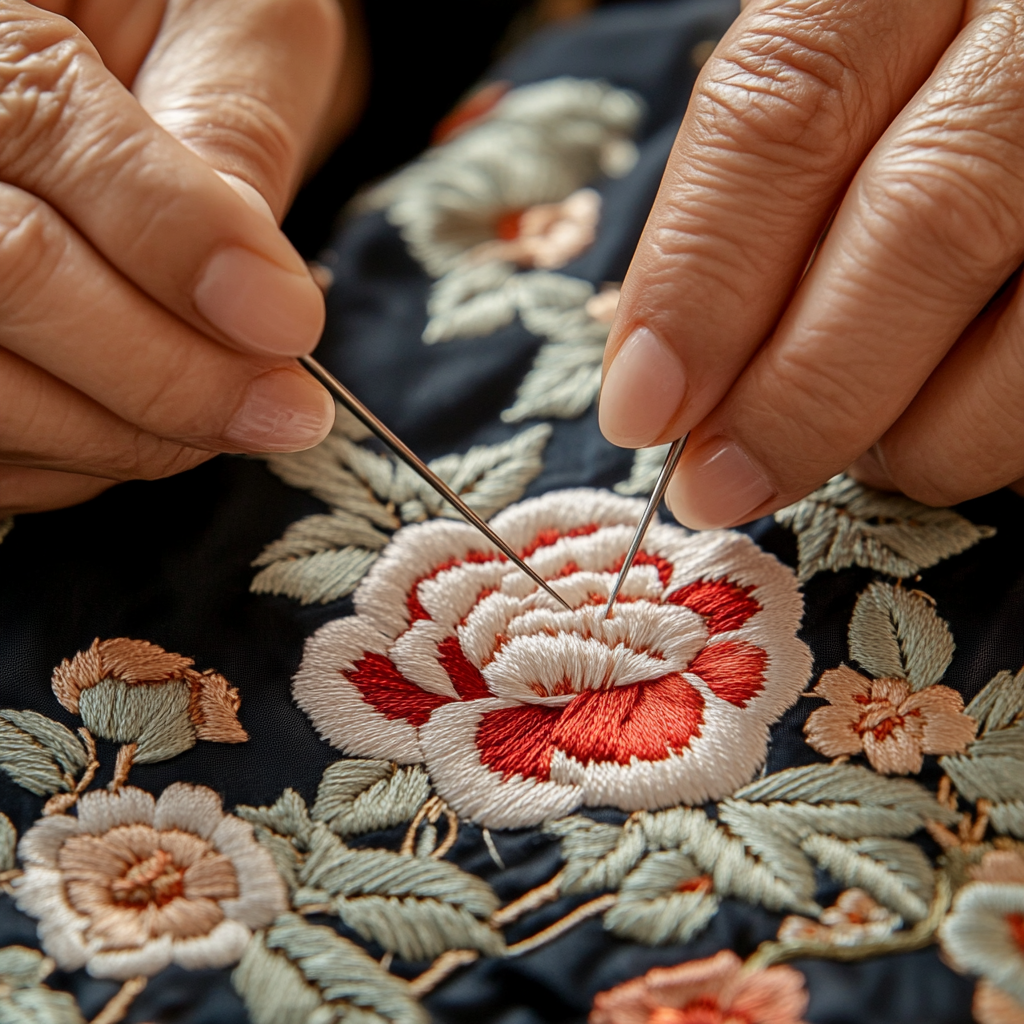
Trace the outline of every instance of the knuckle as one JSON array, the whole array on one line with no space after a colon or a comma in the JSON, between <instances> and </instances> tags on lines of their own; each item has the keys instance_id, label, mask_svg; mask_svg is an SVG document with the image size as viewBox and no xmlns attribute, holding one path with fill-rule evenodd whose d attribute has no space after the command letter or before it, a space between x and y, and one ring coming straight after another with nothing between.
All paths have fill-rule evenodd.
<instances>
[{"instance_id":1,"label":"knuckle","mask_svg":"<svg viewBox=\"0 0 1024 1024\"><path fill-rule=\"evenodd\" d=\"M68 108L71 104L82 61L95 59L95 51L85 36L69 21L25 4L0 12L0 156L7 167L31 159L41 146L49 147L53 135L62 132Z\"/></svg>"},{"instance_id":2,"label":"knuckle","mask_svg":"<svg viewBox=\"0 0 1024 1024\"><path fill-rule=\"evenodd\" d=\"M10 329L16 326L17 311L31 306L50 281L66 252L68 237L59 220L46 205L29 194L11 186L0 185L0 306L4 311L5 328Z\"/></svg>"}]
</instances>

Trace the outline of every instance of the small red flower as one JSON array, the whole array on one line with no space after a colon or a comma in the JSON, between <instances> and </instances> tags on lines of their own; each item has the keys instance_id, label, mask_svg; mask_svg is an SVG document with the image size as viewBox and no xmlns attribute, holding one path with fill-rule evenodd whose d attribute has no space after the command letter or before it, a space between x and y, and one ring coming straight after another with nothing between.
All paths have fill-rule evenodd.
<instances>
[{"instance_id":1,"label":"small red flower","mask_svg":"<svg viewBox=\"0 0 1024 1024\"><path fill-rule=\"evenodd\" d=\"M690 533L676 526L653 525L609 620L602 611L643 504L591 489L553 493L509 507L493 524L574 608L567 612L465 524L440 519L400 530L355 594L356 615L327 624L309 640L293 692L323 737L348 754L425 763L440 795L463 816L499 828L536 823L586 805L612 805L631 810L718 799L749 781L764 762L769 727L796 699L808 679L811 655L795 635L803 610L794 574L738 532Z\"/></svg>"}]
</instances>

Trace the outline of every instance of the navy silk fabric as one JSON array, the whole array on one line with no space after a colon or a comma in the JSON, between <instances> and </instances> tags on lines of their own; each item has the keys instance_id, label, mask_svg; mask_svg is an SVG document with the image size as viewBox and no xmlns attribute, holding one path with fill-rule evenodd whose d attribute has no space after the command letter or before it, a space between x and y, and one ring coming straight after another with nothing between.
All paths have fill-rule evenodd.
<instances>
[{"instance_id":1,"label":"navy silk fabric","mask_svg":"<svg viewBox=\"0 0 1024 1024\"><path fill-rule=\"evenodd\" d=\"M311 802L324 767L338 758L291 700L290 685L306 636L327 621L351 612L351 599L304 608L290 599L249 594L251 560L292 522L325 507L306 493L286 487L257 460L222 457L171 480L123 485L79 508L21 518L0 548L0 707L31 708L76 727L49 689L52 667L98 638L127 637L149 640L223 673L242 693L240 720L252 738L239 746L203 742L168 762L133 767L131 782L156 794L173 781L203 784L221 793L225 805L270 803L289 785ZM509 438L522 428L499 420L541 344L518 323L488 337L428 346L421 342L429 280L381 213L344 223L322 257L335 273L320 358L425 458ZM690 55L696 43L721 36L736 13L733 2L693 1L607 9L587 22L538 37L489 76L521 84L565 74L604 79L640 93L649 111L639 133L640 162L626 179L596 183L605 200L597 243L562 272L594 282L621 280L650 205L697 72ZM531 1024L584 1021L594 994L657 965L668 965L731 948L744 956L775 933L781 916L728 900L705 932L686 945L651 949L613 938L593 918L538 952L512 960L483 960L457 974L425 1000L436 1020L453 1024ZM1024 664L1024 501L1005 491L962 506L964 516L999 529L996 536L922 574L922 584L950 624L958 648L945 682L970 699L996 671ZM933 949L854 965L799 960L812 997L807 1018L815 1024L950 1024L969 1020L973 982L946 969ZM240 1024L248 1018L225 970L190 972L172 968L152 979L129 1013L128 1021ZM576 421L555 420L542 472L526 494L582 485L608 487L628 476L632 456L601 439L594 407ZM463 826L450 858L486 878L506 901L547 880L558 870L558 847L533 829L494 833L506 870L489 858L477 827ZM854 601L873 573L857 569L816 575L805 588L807 609L802 635L815 652L815 676L847 656L846 631ZM819 760L800 733L812 702L799 701L773 730L768 770ZM81 972L51 975L49 985L74 991L89 1018L119 987ZM0 776L0 806L23 832L39 816L43 802ZM0 896L0 944L36 945L35 923ZM749 529L763 547L794 566L794 535L767 519ZM585 897L551 904L508 929L511 943L560 918ZM110 779L116 747L101 741L99 786ZM400 830L358 841L393 846ZM395 963L394 970L411 978L426 965ZM921 781L933 785L939 774L930 757ZM604 821L624 820L620 812L594 811Z\"/></svg>"}]
</instances>

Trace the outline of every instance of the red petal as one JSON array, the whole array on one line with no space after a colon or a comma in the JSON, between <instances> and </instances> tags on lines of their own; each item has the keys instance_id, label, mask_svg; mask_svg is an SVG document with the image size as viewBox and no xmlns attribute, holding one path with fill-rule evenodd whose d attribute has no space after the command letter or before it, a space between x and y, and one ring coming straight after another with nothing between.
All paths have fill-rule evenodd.
<instances>
[{"instance_id":1,"label":"red petal","mask_svg":"<svg viewBox=\"0 0 1024 1024\"><path fill-rule=\"evenodd\" d=\"M703 720L703 701L697 690L678 674L672 674L655 681L581 693L565 707L551 740L556 746L583 763L612 761L626 766L633 757L649 761L663 760L672 752L681 753L699 733Z\"/></svg>"},{"instance_id":2,"label":"red petal","mask_svg":"<svg viewBox=\"0 0 1024 1024\"><path fill-rule=\"evenodd\" d=\"M437 645L440 663L447 673L460 697L464 700L470 700L486 698L493 696L489 690L479 670L468 661L456 637L452 636L446 638Z\"/></svg>"},{"instance_id":3,"label":"red petal","mask_svg":"<svg viewBox=\"0 0 1024 1024\"><path fill-rule=\"evenodd\" d=\"M436 708L451 702L451 698L426 691L405 678L388 658L378 654L369 653L354 664L354 671L341 673L356 686L367 703L389 720L403 719L416 727L423 725Z\"/></svg>"},{"instance_id":4,"label":"red petal","mask_svg":"<svg viewBox=\"0 0 1024 1024\"><path fill-rule=\"evenodd\" d=\"M735 641L725 641L705 647L686 670L699 676L718 697L741 708L763 689L765 671L767 664L767 655L764 650L747 643Z\"/></svg>"},{"instance_id":5,"label":"red petal","mask_svg":"<svg viewBox=\"0 0 1024 1024\"><path fill-rule=\"evenodd\" d=\"M501 772L505 780L515 775L546 781L549 777L553 746L551 737L563 709L532 705L522 705L487 712L480 718L475 739L482 764L496 772Z\"/></svg>"},{"instance_id":6,"label":"red petal","mask_svg":"<svg viewBox=\"0 0 1024 1024\"><path fill-rule=\"evenodd\" d=\"M476 122L486 117L509 90L511 86L509 82L499 81L486 84L475 91L465 100L459 104L436 125L431 137L431 145L437 146L448 141Z\"/></svg>"},{"instance_id":7,"label":"red petal","mask_svg":"<svg viewBox=\"0 0 1024 1024\"><path fill-rule=\"evenodd\" d=\"M762 608L758 601L749 596L754 586L741 587L724 577L720 579L695 581L665 597L667 602L685 606L700 614L706 621L709 632L714 634L739 628Z\"/></svg>"}]
</instances>

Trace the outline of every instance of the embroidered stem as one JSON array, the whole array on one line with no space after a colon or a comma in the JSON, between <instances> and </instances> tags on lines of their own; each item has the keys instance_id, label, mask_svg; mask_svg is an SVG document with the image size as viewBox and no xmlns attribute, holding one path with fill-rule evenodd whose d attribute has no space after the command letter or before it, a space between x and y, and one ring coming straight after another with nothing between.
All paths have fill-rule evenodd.
<instances>
[{"instance_id":1,"label":"embroidered stem","mask_svg":"<svg viewBox=\"0 0 1024 1024\"><path fill-rule=\"evenodd\" d=\"M114 775L107 788L115 793L127 780L129 773L134 762L134 756L137 750L137 744L133 742L121 745L116 758Z\"/></svg>"},{"instance_id":2,"label":"embroidered stem","mask_svg":"<svg viewBox=\"0 0 1024 1024\"><path fill-rule=\"evenodd\" d=\"M10 883L14 880L20 877L23 873L21 869L14 868L0 873L0 890L6 894L12 896L14 895L14 890Z\"/></svg>"},{"instance_id":3,"label":"embroidered stem","mask_svg":"<svg viewBox=\"0 0 1024 1024\"><path fill-rule=\"evenodd\" d=\"M133 1002L146 986L148 978L144 976L137 976L127 980L122 984L121 988L109 1001L96 1017L92 1020L91 1024L119 1024L125 1017L130 1009Z\"/></svg>"},{"instance_id":4,"label":"embroidered stem","mask_svg":"<svg viewBox=\"0 0 1024 1024\"><path fill-rule=\"evenodd\" d=\"M43 816L64 813L74 805L83 791L91 784L100 765L97 756L95 741L87 728L81 727L77 730L86 748L88 762L81 778L70 792L56 794L49 799L43 809Z\"/></svg>"},{"instance_id":5,"label":"embroidered stem","mask_svg":"<svg viewBox=\"0 0 1024 1024\"><path fill-rule=\"evenodd\" d=\"M415 839L419 827L430 814L434 813L433 821L437 820L443 803L438 797L433 796L423 804L408 828L399 851L403 855L413 855L415 848Z\"/></svg>"},{"instance_id":6,"label":"embroidered stem","mask_svg":"<svg viewBox=\"0 0 1024 1024\"><path fill-rule=\"evenodd\" d=\"M394 958L394 953L391 951L386 951L379 962L382 969L389 972Z\"/></svg>"},{"instance_id":7,"label":"embroidered stem","mask_svg":"<svg viewBox=\"0 0 1024 1024\"><path fill-rule=\"evenodd\" d=\"M496 928L502 928L512 923L524 914L536 909L560 897L560 887L565 871L561 871L550 880L528 892L514 901L496 911L490 918L490 924Z\"/></svg>"},{"instance_id":8,"label":"embroidered stem","mask_svg":"<svg viewBox=\"0 0 1024 1024\"><path fill-rule=\"evenodd\" d=\"M432 852L430 856L435 859L440 859L450 850L457 840L459 823L457 815L444 803L443 811L447 824L447 831L444 841Z\"/></svg>"},{"instance_id":9,"label":"embroidered stem","mask_svg":"<svg viewBox=\"0 0 1024 1024\"><path fill-rule=\"evenodd\" d=\"M745 963L745 969L752 971L800 958L809 957L848 962L857 961L878 956L918 950L934 942L935 934L951 904L952 888L948 876L943 872L938 872L936 879L935 891L927 917L910 929L894 933L884 938L848 946L811 940L764 941Z\"/></svg>"},{"instance_id":10,"label":"embroidered stem","mask_svg":"<svg viewBox=\"0 0 1024 1024\"><path fill-rule=\"evenodd\" d=\"M528 938L507 948L505 956L516 957L532 951L557 938L581 922L612 907L617 901L616 894L606 894L582 905L547 928Z\"/></svg>"},{"instance_id":11,"label":"embroidered stem","mask_svg":"<svg viewBox=\"0 0 1024 1024\"><path fill-rule=\"evenodd\" d=\"M482 837L489 854L494 863L502 870L506 870L506 866L499 852L489 829L485 827L482 830Z\"/></svg>"},{"instance_id":12,"label":"embroidered stem","mask_svg":"<svg viewBox=\"0 0 1024 1024\"><path fill-rule=\"evenodd\" d=\"M415 997L420 998L427 994L456 970L460 967L471 963L478 959L480 955L479 951L466 949L455 949L447 951L437 958L427 970L409 982L409 989Z\"/></svg>"}]
</instances>

